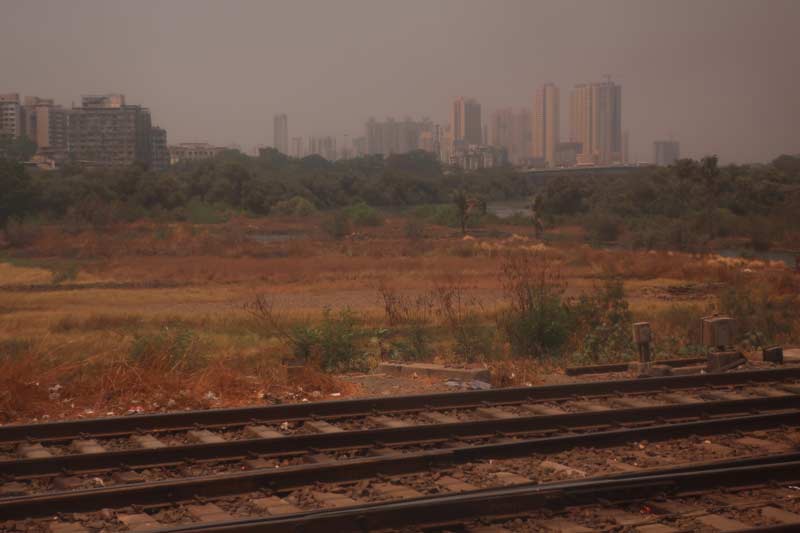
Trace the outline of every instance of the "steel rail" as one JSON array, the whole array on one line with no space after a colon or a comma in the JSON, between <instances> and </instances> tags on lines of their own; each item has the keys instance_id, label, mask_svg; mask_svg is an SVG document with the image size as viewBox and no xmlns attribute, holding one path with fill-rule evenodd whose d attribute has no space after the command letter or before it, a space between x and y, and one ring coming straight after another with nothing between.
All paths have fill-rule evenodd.
<instances>
[{"instance_id":1,"label":"steel rail","mask_svg":"<svg viewBox=\"0 0 800 533\"><path fill-rule=\"evenodd\" d=\"M62 421L34 424L14 424L0 427L0 444L16 443L31 440L54 441L81 438L86 436L105 437L128 435L138 432L189 430L198 427L228 427L256 422L261 423L331 417L366 416L378 412L385 413L436 409L478 407L488 404L508 404L570 398L578 396L591 396L627 393L642 393L703 387L740 385L800 379L800 367L682 376L655 377L630 380L601 381L585 383L458 392L314 402L253 407L190 411Z\"/></svg>"},{"instance_id":2,"label":"steel rail","mask_svg":"<svg viewBox=\"0 0 800 533\"><path fill-rule=\"evenodd\" d=\"M315 533L382 530L414 526L433 526L458 523L483 517L514 517L544 507L555 508L596 503L600 501L638 501L666 494L696 492L724 488L747 487L778 483L792 483L800 481L800 454L793 454L793 460L758 464L733 460L716 468L674 472L670 468L640 476L609 479L593 479L477 490L453 495L441 495L384 503L372 503L334 510L309 511L286 516L239 520L217 523L174 526L157 530L163 532L266 533L292 531Z\"/></svg>"},{"instance_id":3,"label":"steel rail","mask_svg":"<svg viewBox=\"0 0 800 533\"><path fill-rule=\"evenodd\" d=\"M800 409L800 394L780 397L762 397L739 400L726 400L636 408L613 409L599 412L582 411L562 414L524 416L505 419L477 420L452 423L415 425L402 427L344 431L335 433L291 435L273 438L231 440L219 443L182 445L151 449L137 448L87 454L56 455L49 457L0 461L0 476L23 476L28 477L54 475L64 472L91 472L119 468L122 464L129 468L140 468L183 463L187 461L234 460L257 456L274 455L298 455L313 450L319 451L391 445L413 444L421 442L493 436L499 433L516 434L547 430L562 431L655 421L655 426L669 419L688 419L765 411Z\"/></svg>"},{"instance_id":4,"label":"steel rail","mask_svg":"<svg viewBox=\"0 0 800 533\"><path fill-rule=\"evenodd\" d=\"M189 501L198 497L211 498L242 494L266 489L272 491L287 491L319 483L335 483L374 478L379 475L401 475L426 471L435 466L443 466L490 458L509 458L564 450L583 446L606 447L642 439L653 441L691 435L714 434L727 430L754 430L797 424L800 411L793 410L788 412L686 422L641 428L629 428L575 435L560 436L437 450L318 463L274 469L265 469L83 490L49 493L0 499L0 520L34 518L61 512L87 512L104 508L135 505L156 506L168 502ZM749 464L795 460L799 454L791 453L773 456L748 458ZM688 471L704 468L717 468L719 460L681 467ZM603 476L618 478L642 475L641 471Z\"/></svg>"}]
</instances>

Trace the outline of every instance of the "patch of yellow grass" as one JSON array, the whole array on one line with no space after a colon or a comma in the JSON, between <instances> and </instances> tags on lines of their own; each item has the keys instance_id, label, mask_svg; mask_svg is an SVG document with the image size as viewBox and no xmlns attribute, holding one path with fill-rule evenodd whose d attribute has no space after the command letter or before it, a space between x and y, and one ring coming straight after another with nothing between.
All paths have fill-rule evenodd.
<instances>
[{"instance_id":1,"label":"patch of yellow grass","mask_svg":"<svg viewBox=\"0 0 800 533\"><path fill-rule=\"evenodd\" d=\"M51 271L43 268L27 267L21 267L5 263L0 263L0 285L20 284L25 285L33 284L50 283L53 276Z\"/></svg>"}]
</instances>

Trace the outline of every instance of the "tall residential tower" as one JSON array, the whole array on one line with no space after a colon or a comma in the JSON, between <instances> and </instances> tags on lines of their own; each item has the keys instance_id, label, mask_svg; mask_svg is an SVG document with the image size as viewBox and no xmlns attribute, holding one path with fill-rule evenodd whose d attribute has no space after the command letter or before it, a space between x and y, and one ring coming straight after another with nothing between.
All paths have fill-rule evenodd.
<instances>
[{"instance_id":1,"label":"tall residential tower","mask_svg":"<svg viewBox=\"0 0 800 533\"><path fill-rule=\"evenodd\" d=\"M481 106L476 100L469 98L459 97L454 100L452 105L450 122L452 139L454 142L458 142L469 145L478 145L482 144L483 138L483 130L481 120Z\"/></svg>"},{"instance_id":2,"label":"tall residential tower","mask_svg":"<svg viewBox=\"0 0 800 533\"><path fill-rule=\"evenodd\" d=\"M560 96L558 87L551 83L547 83L538 89L534 98L533 119L533 136L532 157L544 159L548 166L556 166L556 153L560 138Z\"/></svg>"},{"instance_id":3,"label":"tall residential tower","mask_svg":"<svg viewBox=\"0 0 800 533\"><path fill-rule=\"evenodd\" d=\"M286 114L278 114L274 116L273 123L273 142L274 148L283 154L288 155L289 153L288 119Z\"/></svg>"},{"instance_id":4,"label":"tall residential tower","mask_svg":"<svg viewBox=\"0 0 800 533\"><path fill-rule=\"evenodd\" d=\"M622 161L623 154L621 118L621 87L608 79L604 82L576 85L572 91L570 103L570 141L581 143L582 148L577 161L581 164L610 164Z\"/></svg>"}]
</instances>

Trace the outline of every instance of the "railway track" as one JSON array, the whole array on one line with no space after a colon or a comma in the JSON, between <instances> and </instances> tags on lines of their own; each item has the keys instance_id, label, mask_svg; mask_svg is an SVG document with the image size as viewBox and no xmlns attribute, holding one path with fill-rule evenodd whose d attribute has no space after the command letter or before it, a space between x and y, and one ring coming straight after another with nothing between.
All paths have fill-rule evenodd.
<instances>
[{"instance_id":1,"label":"railway track","mask_svg":"<svg viewBox=\"0 0 800 533\"><path fill-rule=\"evenodd\" d=\"M623 476L647 471L657 464L716 462L738 455L772 455L790 453L800 442L800 390L797 368L732 374L606 382L573 385L256 408L262 418L245 421L241 409L109 419L111 425L99 426L95 420L0 428L0 442L8 454L0 464L0 530L73 533L174 528L188 522L222 521L287 513L317 512L332 506L358 506L364 501L417 498L457 491L485 490L497 484L530 484L572 477ZM129 419L142 419L150 431L130 432ZM187 415L196 414L206 425L186 430ZM204 435L206 442L185 443L188 431ZM77 442L67 441L78 429L87 429L87 421L95 434L78 434ZM281 425L301 424L282 433ZM34 437L19 440L25 429ZM234 413L227 426L222 415ZM132 446L154 441L159 445ZM39 456L23 456L34 450ZM376 411L375 403L387 410Z\"/></svg>"}]
</instances>

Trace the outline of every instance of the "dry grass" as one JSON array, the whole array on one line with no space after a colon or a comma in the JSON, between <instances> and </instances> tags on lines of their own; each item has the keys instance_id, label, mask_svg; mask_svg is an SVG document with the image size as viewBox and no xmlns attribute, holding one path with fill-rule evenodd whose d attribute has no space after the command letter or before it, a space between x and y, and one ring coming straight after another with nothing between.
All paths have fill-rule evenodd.
<instances>
[{"instance_id":1,"label":"dry grass","mask_svg":"<svg viewBox=\"0 0 800 533\"><path fill-rule=\"evenodd\" d=\"M0 415L5 421L82 415L145 409L221 406L257 402L262 396L283 398L311 391L353 393L336 379L307 368L290 377L278 362L289 353L281 341L260 330L242 307L258 293L268 294L287 319L316 319L325 307L354 309L366 327L386 327L385 304L377 288L390 282L394 297L406 305L434 292L446 277L457 277L472 311L490 325L504 300L498 272L501 256L510 250L536 251L546 255L559 269L568 288L565 297L577 296L610 275L622 277L635 318L653 321L663 353L683 349L693 320L716 300L713 291L683 299L671 297L666 289L689 282L700 284L729 284L744 270L753 284L766 283L781 295L797 290L795 278L777 265L667 252L650 253L600 250L576 245L545 246L524 232L507 238L462 238L448 228L426 227L426 239L414 243L404 236L405 218L389 216L385 224L337 242L320 235L317 219L247 219L216 226L138 224L97 232L66 233L57 227L44 228L37 240L22 250L7 251L14 263L0 262L0 285L52 285L55 264L77 262L76 284L103 281L122 283L155 282L181 284L173 288L125 288L0 292ZM499 357L492 362L496 384L537 383L560 362L530 362ZM175 330L191 332L195 361L190 365L175 365L174 350L166 344L146 358L133 357L138 339L168 336ZM251 239L252 234L274 234L287 231L301 238L264 244ZM441 361L451 358L442 339L436 338L430 356ZM58 386L58 399L51 399L51 387ZM565 227L565 236L575 232Z\"/></svg>"}]
</instances>

